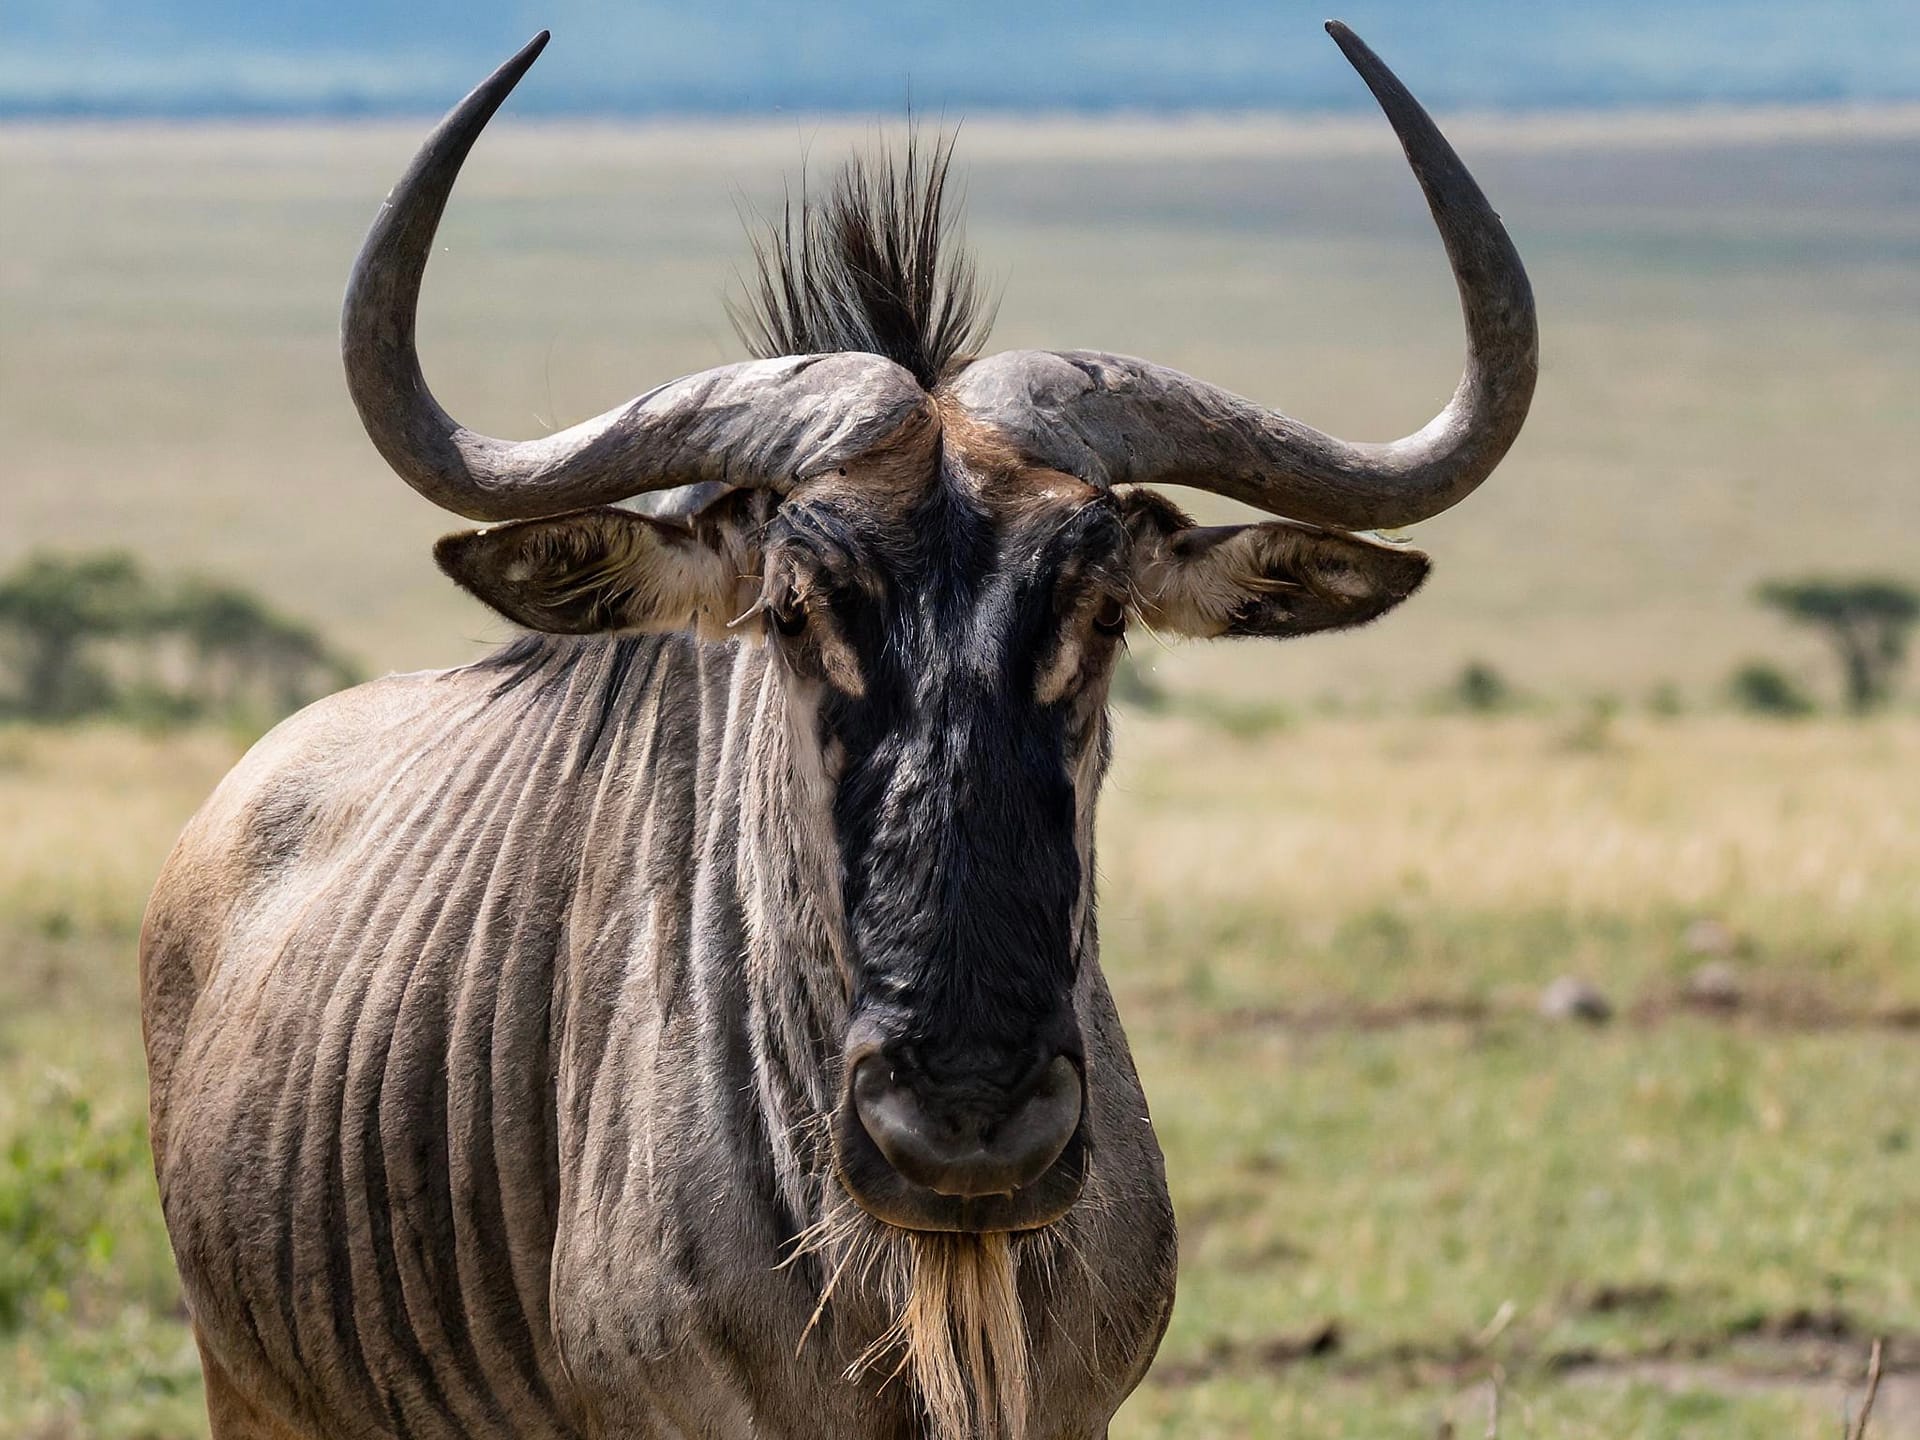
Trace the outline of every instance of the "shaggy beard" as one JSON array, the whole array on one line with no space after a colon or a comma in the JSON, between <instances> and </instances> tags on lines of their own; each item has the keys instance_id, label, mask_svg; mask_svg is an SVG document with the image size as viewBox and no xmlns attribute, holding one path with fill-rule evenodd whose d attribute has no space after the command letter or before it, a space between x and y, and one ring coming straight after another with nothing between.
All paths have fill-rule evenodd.
<instances>
[{"instance_id":1,"label":"shaggy beard","mask_svg":"<svg viewBox=\"0 0 1920 1440\"><path fill-rule=\"evenodd\" d=\"M1056 1243L1050 1229L1017 1235L917 1232L886 1225L842 1198L824 1221L802 1236L795 1255L816 1254L825 1261L829 1277L806 1331L810 1334L842 1285L879 1297L893 1321L846 1370L848 1380L885 1385L899 1379L913 1388L935 1440L1025 1440L1029 1426L1032 1373L1031 1344L1018 1286L1022 1264L1051 1264Z\"/></svg>"}]
</instances>

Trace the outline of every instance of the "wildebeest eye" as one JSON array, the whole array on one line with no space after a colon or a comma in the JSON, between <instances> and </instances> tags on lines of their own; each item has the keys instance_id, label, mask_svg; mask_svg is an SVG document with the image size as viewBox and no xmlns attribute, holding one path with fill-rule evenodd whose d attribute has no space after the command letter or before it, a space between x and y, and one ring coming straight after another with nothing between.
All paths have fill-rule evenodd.
<instances>
[{"instance_id":1,"label":"wildebeest eye","mask_svg":"<svg viewBox=\"0 0 1920 1440\"><path fill-rule=\"evenodd\" d=\"M788 608L776 606L769 607L771 622L776 631L783 636L793 638L802 634L807 626L807 614L803 605L795 603Z\"/></svg>"},{"instance_id":2,"label":"wildebeest eye","mask_svg":"<svg viewBox=\"0 0 1920 1440\"><path fill-rule=\"evenodd\" d=\"M1125 606L1117 597L1109 596L1103 600L1093 615L1092 622L1093 628L1101 634L1116 637L1124 633L1126 622Z\"/></svg>"}]
</instances>

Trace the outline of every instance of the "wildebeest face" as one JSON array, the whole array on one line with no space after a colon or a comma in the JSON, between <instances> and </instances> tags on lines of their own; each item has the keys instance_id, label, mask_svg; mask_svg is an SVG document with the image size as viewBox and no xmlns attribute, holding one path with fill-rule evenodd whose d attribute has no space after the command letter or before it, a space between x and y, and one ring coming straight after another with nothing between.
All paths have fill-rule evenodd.
<instances>
[{"instance_id":1,"label":"wildebeest face","mask_svg":"<svg viewBox=\"0 0 1920 1440\"><path fill-rule=\"evenodd\" d=\"M832 831L839 855L852 990L834 1137L840 1175L857 1200L885 1220L915 1228L1012 1229L1045 1223L1074 1201L1083 1171L1084 1058L1071 996L1078 965L1089 945L1090 802L1103 750L1104 693L1125 625L1127 534L1116 504L1081 488L1075 503L1000 505L975 486L946 481L897 508L835 500L789 502L770 527L764 595L766 634L795 693L811 697L810 727L831 780Z\"/></svg>"},{"instance_id":2,"label":"wildebeest face","mask_svg":"<svg viewBox=\"0 0 1920 1440\"><path fill-rule=\"evenodd\" d=\"M1085 1170L1088 1073L1071 997L1092 949L1092 815L1106 748L1106 691L1129 624L1194 635L1284 635L1368 621L1411 593L1427 570L1419 553L1284 523L1196 528L1173 504L1143 489L1116 496L1050 471L973 460L954 439L916 448L910 473L899 454L776 499L763 493L729 495L685 525L604 509L448 537L437 553L448 573L512 619L548 631L700 629L766 647L804 769L823 780L812 802L839 858L830 912L841 918L847 1001L833 1148L840 1178L857 1201L885 1221L915 1229L1024 1229L1049 1223L1075 1202Z\"/></svg>"}]
</instances>

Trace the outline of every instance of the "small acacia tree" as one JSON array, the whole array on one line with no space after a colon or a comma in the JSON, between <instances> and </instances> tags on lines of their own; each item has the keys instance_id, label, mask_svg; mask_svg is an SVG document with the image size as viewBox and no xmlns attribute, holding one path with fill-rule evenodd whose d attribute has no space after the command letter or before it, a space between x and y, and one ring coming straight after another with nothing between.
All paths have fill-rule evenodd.
<instances>
[{"instance_id":1,"label":"small acacia tree","mask_svg":"<svg viewBox=\"0 0 1920 1440\"><path fill-rule=\"evenodd\" d=\"M65 720L103 706L111 693L111 682L89 651L95 641L138 632L150 626L155 605L154 590L132 557L111 552L70 558L43 554L32 555L16 570L0 580L0 629L14 644L15 704L23 714L38 720Z\"/></svg>"},{"instance_id":2,"label":"small acacia tree","mask_svg":"<svg viewBox=\"0 0 1920 1440\"><path fill-rule=\"evenodd\" d=\"M1876 578L1833 579L1813 578L1791 581L1771 581L1759 587L1758 598L1793 621L1822 629L1842 664L1846 704L1856 715L1873 709L1891 696L1908 650L1911 631L1920 617L1920 592L1898 581Z\"/></svg>"},{"instance_id":3,"label":"small acacia tree","mask_svg":"<svg viewBox=\"0 0 1920 1440\"><path fill-rule=\"evenodd\" d=\"M129 554L108 552L73 556L37 554L0 579L0 716L10 712L38 722L65 721L102 714L222 717L251 724L276 717L357 679L353 666L329 647L312 627L282 614L246 591L198 577L156 582ZM168 683L168 655L184 654L190 672L183 683Z\"/></svg>"},{"instance_id":4,"label":"small acacia tree","mask_svg":"<svg viewBox=\"0 0 1920 1440\"><path fill-rule=\"evenodd\" d=\"M195 689L202 709L209 713L285 713L356 680L353 666L334 653L312 627L278 613L256 596L232 586L191 577L178 587L167 614L168 629L184 637L195 660Z\"/></svg>"}]
</instances>

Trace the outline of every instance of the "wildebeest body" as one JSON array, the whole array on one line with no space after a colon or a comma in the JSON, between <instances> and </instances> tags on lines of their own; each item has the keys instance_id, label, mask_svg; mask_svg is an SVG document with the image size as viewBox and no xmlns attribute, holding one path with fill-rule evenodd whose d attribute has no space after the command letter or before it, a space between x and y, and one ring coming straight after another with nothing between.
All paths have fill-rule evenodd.
<instances>
[{"instance_id":1,"label":"wildebeest body","mask_svg":"<svg viewBox=\"0 0 1920 1440\"><path fill-rule=\"evenodd\" d=\"M667 636L533 640L464 670L390 678L336 697L282 725L220 788L172 858L145 945L162 1194L196 1325L219 1364L318 1436L914 1436L919 1409L905 1386L849 1386L841 1377L893 1318L850 1284L807 1331L827 1279L818 1256L787 1262L806 1219L786 1202L757 1094L756 1049L778 1048L766 1024L791 938L770 934L758 965L743 916L767 894L809 887L740 871L742 850L801 872L833 860L756 832L769 810L743 793L751 748L777 739L757 724L765 654ZM1047 1243L1066 1254L1022 1277L1039 1295L1033 1347L1060 1436L1097 1435L1151 1353L1172 1293L1173 1235L1157 1147L1103 978L1089 965L1075 998L1099 1082L1094 1193ZM804 916L769 916L773 930L806 929Z\"/></svg>"}]
</instances>

